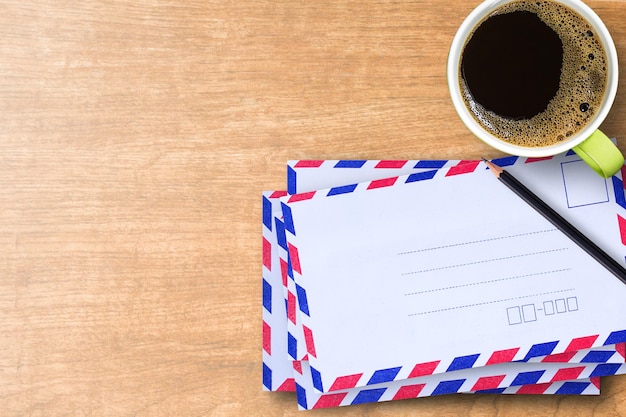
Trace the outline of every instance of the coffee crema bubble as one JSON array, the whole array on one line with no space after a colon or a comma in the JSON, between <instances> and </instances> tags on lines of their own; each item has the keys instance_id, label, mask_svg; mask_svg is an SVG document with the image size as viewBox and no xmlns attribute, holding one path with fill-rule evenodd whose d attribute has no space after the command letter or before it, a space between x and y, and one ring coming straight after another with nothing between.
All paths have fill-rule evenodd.
<instances>
[{"instance_id":1,"label":"coffee crema bubble","mask_svg":"<svg viewBox=\"0 0 626 417\"><path fill-rule=\"evenodd\" d=\"M588 22L573 9L552 1L522 1L509 3L497 9L476 26L464 46L459 77L461 90L465 104L477 121L494 136L516 145L530 147L550 146L568 138L584 128L592 119L603 100L607 83L607 60L603 45ZM500 72L494 74L494 67Z\"/></svg>"}]
</instances>

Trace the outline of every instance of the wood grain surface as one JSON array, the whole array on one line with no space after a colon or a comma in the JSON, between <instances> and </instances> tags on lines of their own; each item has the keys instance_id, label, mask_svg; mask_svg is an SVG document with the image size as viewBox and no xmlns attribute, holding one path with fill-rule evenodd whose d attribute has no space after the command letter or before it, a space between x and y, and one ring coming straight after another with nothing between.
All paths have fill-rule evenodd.
<instances>
[{"instance_id":1,"label":"wood grain surface","mask_svg":"<svg viewBox=\"0 0 626 417\"><path fill-rule=\"evenodd\" d=\"M287 159L391 159L495 157L501 155L474 138L460 122L449 100L445 76L446 57L454 32L479 0L331 0L240 1L226 0L86 0L82 1L4 0L0 7L0 416L299 416L293 395L262 392L261 378L261 191L285 188L285 166ZM314 412L326 416L626 416L626 377L604 378L601 397L453 396L366 405ZM589 0L613 35L626 75L626 2ZM619 139L626 134L626 96L620 91L603 131Z\"/></svg>"}]
</instances>

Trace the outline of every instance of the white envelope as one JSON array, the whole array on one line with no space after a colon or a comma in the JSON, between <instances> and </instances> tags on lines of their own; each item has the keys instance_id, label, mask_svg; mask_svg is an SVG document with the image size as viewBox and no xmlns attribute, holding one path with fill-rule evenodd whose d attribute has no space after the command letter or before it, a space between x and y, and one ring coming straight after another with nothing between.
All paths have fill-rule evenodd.
<instances>
[{"instance_id":1,"label":"white envelope","mask_svg":"<svg viewBox=\"0 0 626 417\"><path fill-rule=\"evenodd\" d=\"M276 236L276 229L272 224L270 215L274 215L279 207L277 198L286 193L276 192L265 192L263 196L263 386L265 391L296 391L293 368L300 370L297 374L302 375L302 364L284 360L287 352L286 321L286 306L283 289L284 285L282 275L279 270L278 247ZM530 384L523 387L501 387L501 384L493 385L495 379L502 380L504 376L491 376L487 381L483 375L492 375L477 368L471 372L471 377L476 379L472 389L482 389L481 392L495 392L504 394L523 393L543 394L566 393L579 393L585 395L599 395L599 377L587 378L576 380L574 385L563 385L565 381L559 381L541 384ZM615 351L613 345L602 350L573 352L566 356L560 355L544 358L544 361L577 363L581 362L618 363L623 362L623 356ZM331 406L325 398L312 402L315 397L315 393L308 393L309 403L313 404ZM404 387L403 393L416 382L408 380L397 386ZM301 381L298 387L302 397L305 384ZM538 369L527 365L526 372Z\"/></svg>"},{"instance_id":2,"label":"white envelope","mask_svg":"<svg viewBox=\"0 0 626 417\"><path fill-rule=\"evenodd\" d=\"M602 301L605 291L615 295L624 289L616 280L556 233L553 228L514 196L485 171L479 170L469 175L456 175L444 177L445 173L433 172L431 181L420 175L332 189L323 196L298 196L285 198L289 227L298 231L289 237L297 249L297 280L306 291L308 312L302 316L310 333L315 335L315 351L309 352L318 390L330 389L337 379L360 374L363 384L407 378L416 367L426 363L438 363L432 373L448 371L487 364L494 354L509 354L513 360L623 341L625 324L615 317L615 305L610 308L613 319L601 326L597 318L609 312ZM604 223L592 231L610 229L611 253L622 252L617 244L619 237L614 196L608 195L606 201L597 198L603 193L590 196L567 189L567 177L579 174L575 160L550 165L560 169L561 189L565 183L565 203L572 222L577 218L590 218L583 212L606 213L609 205L614 214L600 217ZM410 287L413 276L427 273L432 276L427 282L444 280L449 274L437 273L452 268L470 268L442 286ZM523 274L507 274L497 269L476 284L475 279L486 265L505 260L509 270L513 261L518 259L517 269L525 269ZM467 253L460 249L476 241L490 256L486 258L461 260ZM448 323L460 321L466 323L456 327L457 335L436 334L444 318ZM476 196L498 202L496 209L507 209L506 216L485 213L491 206ZM492 298L494 286L513 291L504 297ZM413 243L422 241L428 237L428 256ZM425 334L429 343L421 344L418 352L406 348L422 340ZM528 292L529 279L542 284L540 289ZM357 288L344 278L356 275L361 279ZM387 276L391 271L395 281L382 283L376 277ZM564 286L560 276L576 275L576 279ZM442 246L448 253L438 257L431 254ZM382 236L376 247L371 248L371 236ZM414 269L415 259L404 261L396 258L422 256ZM554 173L539 182L553 185ZM339 317L346 321L343 326L329 325ZM532 259L540 268L527 268L527 259ZM465 353L452 345L462 339ZM534 251L510 253L531 245ZM474 278L469 284L462 279L469 273ZM578 254L574 256L554 256L564 252ZM581 277L596 274L592 282ZM602 282L603 291L597 291L597 282ZM424 214L437 220L423 221ZM412 320L421 316L429 316L427 320ZM459 230L463 231L464 239L458 240ZM541 172L533 166L528 172ZM549 197L559 197L551 190ZM483 222L476 228L476 218ZM444 261L443 267L435 262Z\"/></svg>"}]
</instances>

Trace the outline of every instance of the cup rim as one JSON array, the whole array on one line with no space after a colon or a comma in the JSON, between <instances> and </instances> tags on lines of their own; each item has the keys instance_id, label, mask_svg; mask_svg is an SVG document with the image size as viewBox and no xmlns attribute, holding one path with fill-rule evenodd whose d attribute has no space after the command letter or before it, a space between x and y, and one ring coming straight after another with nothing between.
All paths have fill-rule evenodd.
<instances>
[{"instance_id":1,"label":"cup rim","mask_svg":"<svg viewBox=\"0 0 626 417\"><path fill-rule=\"evenodd\" d=\"M468 37L479 22L496 9L507 3L519 0L485 0L474 9L464 20L457 31L450 47L447 64L447 79L449 91L455 108L463 123L469 128L472 133L489 145L505 153L526 157L545 157L568 151L582 142L597 130L608 114L616 96L619 76L618 71L618 58L614 42L607 28L600 18L589 6L578 0L550 0L564 5L576 11L591 24L599 36L607 55L607 83L605 95L599 110L589 124L570 138L562 142L548 146L536 147L528 147L517 145L501 140L482 127L474 118L465 105L460 88L459 72L462 50Z\"/></svg>"}]
</instances>

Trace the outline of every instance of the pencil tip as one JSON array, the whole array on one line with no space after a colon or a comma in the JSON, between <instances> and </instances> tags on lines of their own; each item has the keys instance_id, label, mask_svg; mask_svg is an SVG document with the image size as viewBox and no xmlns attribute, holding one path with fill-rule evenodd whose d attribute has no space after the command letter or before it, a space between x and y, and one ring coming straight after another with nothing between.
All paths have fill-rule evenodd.
<instances>
[{"instance_id":1,"label":"pencil tip","mask_svg":"<svg viewBox=\"0 0 626 417\"><path fill-rule=\"evenodd\" d=\"M490 161L483 158L484 163L486 164L490 171L492 171L498 178L503 171L501 167Z\"/></svg>"}]
</instances>

